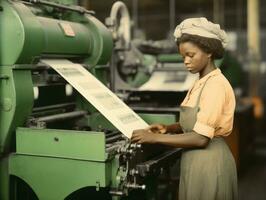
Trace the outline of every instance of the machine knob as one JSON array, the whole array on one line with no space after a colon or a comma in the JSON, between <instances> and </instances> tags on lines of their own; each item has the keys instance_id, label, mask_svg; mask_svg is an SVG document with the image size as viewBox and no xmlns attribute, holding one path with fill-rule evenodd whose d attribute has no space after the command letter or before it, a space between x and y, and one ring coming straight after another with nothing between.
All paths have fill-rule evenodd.
<instances>
[{"instance_id":1,"label":"machine knob","mask_svg":"<svg viewBox=\"0 0 266 200\"><path fill-rule=\"evenodd\" d=\"M125 186L128 188L136 189L140 189L145 190L146 189L146 185L142 184L144 185L134 184L136 183L131 184L129 183Z\"/></svg>"}]
</instances>

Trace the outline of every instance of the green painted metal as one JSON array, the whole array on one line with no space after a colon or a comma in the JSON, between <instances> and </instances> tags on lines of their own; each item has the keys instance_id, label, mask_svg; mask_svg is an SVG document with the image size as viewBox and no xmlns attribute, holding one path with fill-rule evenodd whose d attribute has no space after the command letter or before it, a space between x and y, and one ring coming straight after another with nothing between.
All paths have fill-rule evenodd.
<instances>
[{"instance_id":1,"label":"green painted metal","mask_svg":"<svg viewBox=\"0 0 266 200\"><path fill-rule=\"evenodd\" d=\"M218 59L214 60L215 66L219 68L220 68L224 58L220 59Z\"/></svg>"},{"instance_id":2,"label":"green painted metal","mask_svg":"<svg viewBox=\"0 0 266 200\"><path fill-rule=\"evenodd\" d=\"M143 55L143 56L141 59L141 66L138 68L137 73L134 77L127 77L126 81L130 86L135 87L139 87L145 83L150 79L150 73L156 65L156 57L151 55Z\"/></svg>"},{"instance_id":3,"label":"green painted metal","mask_svg":"<svg viewBox=\"0 0 266 200\"><path fill-rule=\"evenodd\" d=\"M102 66L100 65L96 65L90 72L99 80L108 87L108 85L110 81L109 66L107 65Z\"/></svg>"},{"instance_id":4,"label":"green painted metal","mask_svg":"<svg viewBox=\"0 0 266 200\"><path fill-rule=\"evenodd\" d=\"M38 20L43 27L47 27L43 31L46 39L45 42L44 47L41 51L45 54L66 54L82 56L89 56L90 52L92 52L92 39L90 30L85 26L83 24L55 19L51 19L43 17L37 17ZM63 28L66 25L73 30L74 37L65 35Z\"/></svg>"},{"instance_id":5,"label":"green painted metal","mask_svg":"<svg viewBox=\"0 0 266 200\"><path fill-rule=\"evenodd\" d=\"M181 55L177 53L173 54L162 54L158 55L157 60L160 62L183 62L183 59Z\"/></svg>"},{"instance_id":6,"label":"green painted metal","mask_svg":"<svg viewBox=\"0 0 266 200\"><path fill-rule=\"evenodd\" d=\"M76 159L90 160L99 161L106 161L105 148L105 137L104 133L97 132L75 131L69 130L47 129L18 128L16 132L16 147L17 153L25 154L29 155L48 156L65 158Z\"/></svg>"},{"instance_id":7,"label":"green painted metal","mask_svg":"<svg viewBox=\"0 0 266 200\"><path fill-rule=\"evenodd\" d=\"M89 55L91 56L87 58L85 62L92 66L106 64L110 59L112 52L113 46L113 42L111 32L107 30L107 28L97 19L91 15L86 15L87 22L86 25L91 31L93 39L93 52Z\"/></svg>"},{"instance_id":8,"label":"green painted metal","mask_svg":"<svg viewBox=\"0 0 266 200\"><path fill-rule=\"evenodd\" d=\"M166 124L171 124L176 122L177 121L176 116L177 115L171 114L154 114L142 113L138 113L141 118L149 124L161 123Z\"/></svg>"},{"instance_id":9,"label":"green painted metal","mask_svg":"<svg viewBox=\"0 0 266 200\"><path fill-rule=\"evenodd\" d=\"M0 199L3 200L9 200L9 176L8 163L8 159L10 158L6 157L2 157L0 160Z\"/></svg>"},{"instance_id":10,"label":"green painted metal","mask_svg":"<svg viewBox=\"0 0 266 200\"><path fill-rule=\"evenodd\" d=\"M242 65L234 55L229 51L225 51L224 57L220 64L220 68L222 72L228 80L234 89L235 88L242 88L245 84L245 79L244 77L246 76Z\"/></svg>"},{"instance_id":11,"label":"green painted metal","mask_svg":"<svg viewBox=\"0 0 266 200\"><path fill-rule=\"evenodd\" d=\"M24 5L20 3L16 3L9 1L2 1L1 4L4 10L0 12L1 26L1 35L0 33L1 41L0 47L1 54L0 61L0 65L12 65L16 63L30 63L36 56L40 55L44 43L44 39L42 30L41 25L31 12ZM22 14L23 12L23 17L17 12L17 8Z\"/></svg>"},{"instance_id":12,"label":"green painted metal","mask_svg":"<svg viewBox=\"0 0 266 200\"><path fill-rule=\"evenodd\" d=\"M85 63L91 67L97 64L105 65L110 58L113 46L111 34L103 24L92 16L69 12L60 19L54 19L50 16L46 16L43 11L44 7L31 8L18 1L0 1L3 10L0 14L1 25L0 44L0 148L0 200L9 200L9 175L13 175L25 181L33 190L41 200L56 199L61 199L81 188L90 186L105 187L111 185L111 174L117 170L112 168L111 163L107 160L108 156L105 151L105 138L103 133L62 130L55 130L22 128L33 107L33 85L31 75L31 70L38 61L40 56L47 55L63 56L68 58L73 56L86 59ZM75 33L71 36L67 34L64 23ZM61 3L71 4L75 1L61 0ZM15 149L17 153L9 155ZM17 136L15 140L15 132L17 132ZM112 162L117 162L110 158Z\"/></svg>"},{"instance_id":13,"label":"green painted metal","mask_svg":"<svg viewBox=\"0 0 266 200\"><path fill-rule=\"evenodd\" d=\"M15 137L14 135L16 127L21 126L29 115L31 111L33 104L33 89L32 91L33 86L31 78L31 74L30 70L18 70L10 66L2 66L0 69L0 121L1 132L0 137L0 154L4 152L9 152L10 150L11 140Z\"/></svg>"},{"instance_id":14,"label":"green painted metal","mask_svg":"<svg viewBox=\"0 0 266 200\"><path fill-rule=\"evenodd\" d=\"M86 63L91 66L98 64L105 64L110 58L113 45L111 33L103 24L91 15L84 15L75 13L71 15L67 16L63 19L56 19L45 17L41 17L41 12L37 12L40 16L36 16L31 9L22 3L17 1L2 1L3 12L0 12L1 22L1 52L0 65L27 64L37 62L41 54L50 54L63 55L66 57L70 57L77 56L86 59Z\"/></svg>"},{"instance_id":15,"label":"green painted metal","mask_svg":"<svg viewBox=\"0 0 266 200\"><path fill-rule=\"evenodd\" d=\"M82 188L90 186L96 187L94 186L106 187L111 184L111 176L110 163L99 162L95 162L80 160L64 159L49 157L32 156L28 155L13 154L10 158L10 174L20 178L26 182L33 189L40 200L62 200L72 193Z\"/></svg>"},{"instance_id":16,"label":"green painted metal","mask_svg":"<svg viewBox=\"0 0 266 200\"><path fill-rule=\"evenodd\" d=\"M117 179L119 168L119 155L111 159L106 160L107 156L103 159L103 155L98 152L105 150L104 134L75 131L57 130L46 130L23 128L17 128L17 153L10 156L10 174L14 175L22 179L33 189L40 200L52 199L63 199L72 193L82 188L91 186L96 187L118 187L121 181ZM163 115L145 114L141 114L142 118L149 123L171 123L175 122L175 116L168 114ZM96 121L101 121L99 116L94 115ZM151 196L152 191L148 192ZM50 191L53 191L52 196ZM61 142L62 140L62 144L57 144ZM56 187L56 190L52 189Z\"/></svg>"},{"instance_id":17,"label":"green painted metal","mask_svg":"<svg viewBox=\"0 0 266 200\"><path fill-rule=\"evenodd\" d=\"M19 2L13 1L2 1L3 12L0 12L1 16L1 25L4 29L1 29L1 61L0 59L1 71L1 117L0 122L2 125L0 139L0 153L4 148L4 143L9 144L10 137L9 134L12 127L10 123L14 124L13 128L25 121L25 116L29 114L32 107L33 95L30 71L17 71L13 73L11 65L15 63L31 63L43 53L52 54L62 54L66 55L73 54L81 56L85 54L89 57L86 64L93 65L100 63L106 64L107 60L110 58L112 46L112 39L111 34L104 25L92 16L79 16L83 18L83 24L75 22L67 22L60 20L35 16L27 6ZM76 34L75 38L66 36L60 27L60 22L68 23ZM15 113L17 105L21 105L22 101L25 107L21 109L19 116ZM27 98L23 99L26 94ZM15 78L15 73L18 79ZM17 118L12 120L12 117ZM5 63L7 66L5 69ZM8 109L8 111L3 111Z\"/></svg>"}]
</instances>

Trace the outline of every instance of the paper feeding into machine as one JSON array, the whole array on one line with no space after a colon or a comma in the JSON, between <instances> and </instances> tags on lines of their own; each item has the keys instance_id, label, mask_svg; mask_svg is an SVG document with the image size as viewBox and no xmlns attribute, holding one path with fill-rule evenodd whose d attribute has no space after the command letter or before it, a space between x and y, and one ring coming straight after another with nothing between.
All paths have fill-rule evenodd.
<instances>
[{"instance_id":1,"label":"paper feeding into machine","mask_svg":"<svg viewBox=\"0 0 266 200\"><path fill-rule=\"evenodd\" d=\"M122 133L127 137L130 138L132 133L136 128L143 129L148 127L148 124L142 119L123 102L102 83L91 74L79 64L75 64L69 61L65 60L40 60L44 63L48 65L54 69L63 77L87 100L98 110Z\"/></svg>"}]
</instances>

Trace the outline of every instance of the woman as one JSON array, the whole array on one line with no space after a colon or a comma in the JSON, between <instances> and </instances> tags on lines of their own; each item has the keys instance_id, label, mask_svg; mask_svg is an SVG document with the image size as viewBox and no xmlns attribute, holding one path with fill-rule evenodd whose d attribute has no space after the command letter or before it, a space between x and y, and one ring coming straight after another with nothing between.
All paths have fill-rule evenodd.
<instances>
[{"instance_id":1,"label":"woman","mask_svg":"<svg viewBox=\"0 0 266 200\"><path fill-rule=\"evenodd\" d=\"M232 88L227 80L218 68L214 65L214 59L222 58L226 41L226 33L220 29L220 26L209 21L205 18L191 18L185 20L177 26L174 34L179 52L183 56L185 67L192 73L199 73L199 78L188 92L184 100L181 105L180 118L179 123L169 125L159 124L150 126L148 129L134 130L132 137L132 142L143 143L157 143L171 146L179 148L184 148L181 159L180 173L179 196L179 200L230 200L237 199L237 178L235 162L231 153L223 138L229 135L232 131L235 106L235 97Z\"/></svg>"}]
</instances>

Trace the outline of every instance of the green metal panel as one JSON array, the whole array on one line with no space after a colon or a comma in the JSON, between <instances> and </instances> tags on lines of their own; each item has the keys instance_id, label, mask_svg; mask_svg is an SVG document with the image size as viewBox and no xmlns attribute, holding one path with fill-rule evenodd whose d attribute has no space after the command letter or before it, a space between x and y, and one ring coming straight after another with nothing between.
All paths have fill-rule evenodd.
<instances>
[{"instance_id":1,"label":"green metal panel","mask_svg":"<svg viewBox=\"0 0 266 200\"><path fill-rule=\"evenodd\" d=\"M105 187L111 185L111 176L110 163L97 162L93 162L80 160L64 159L48 157L30 156L26 155L12 154L10 160L10 174L18 177L25 181L33 190L37 195L40 200L62 200L72 193L82 188L90 186L96 186Z\"/></svg>"},{"instance_id":2,"label":"green metal panel","mask_svg":"<svg viewBox=\"0 0 266 200\"><path fill-rule=\"evenodd\" d=\"M92 49L92 43L93 39L91 35L90 31L87 27L82 24L73 22L66 21L41 17L37 17L43 28L43 31L46 39L42 53L49 54L64 54L77 55L81 56L82 55L88 57ZM68 26L73 31L74 35L73 37L65 35L63 28L64 24Z\"/></svg>"},{"instance_id":3,"label":"green metal panel","mask_svg":"<svg viewBox=\"0 0 266 200\"><path fill-rule=\"evenodd\" d=\"M149 124L160 123L167 124L171 124L176 122L177 120L175 115L173 114L152 114L142 113L138 113L141 118Z\"/></svg>"},{"instance_id":4,"label":"green metal panel","mask_svg":"<svg viewBox=\"0 0 266 200\"><path fill-rule=\"evenodd\" d=\"M85 62L93 66L106 64L109 60L111 56L113 47L113 42L111 32L98 20L94 17L90 15L86 15L87 23L86 25L91 31L93 38L93 52L92 52L90 57Z\"/></svg>"},{"instance_id":5,"label":"green metal panel","mask_svg":"<svg viewBox=\"0 0 266 200\"><path fill-rule=\"evenodd\" d=\"M9 200L9 177L8 162L8 158L4 158L2 157L0 161L0 199L3 200Z\"/></svg>"},{"instance_id":6,"label":"green metal panel","mask_svg":"<svg viewBox=\"0 0 266 200\"><path fill-rule=\"evenodd\" d=\"M48 156L65 158L80 159L89 160L100 161L104 162L106 160L105 147L105 137L104 133L97 132L77 131L68 130L46 129L18 128L16 132L16 145L17 153L32 155Z\"/></svg>"},{"instance_id":7,"label":"green metal panel","mask_svg":"<svg viewBox=\"0 0 266 200\"><path fill-rule=\"evenodd\" d=\"M25 62L31 62L34 57L40 54L43 45L43 41L42 30L40 24L30 11L24 5L20 3L16 3L9 1L2 1L1 6L2 4L3 10L0 14L1 26L1 35L0 33L1 40L0 49L1 53L0 60L0 65L10 65L21 62L22 62L23 58ZM23 15L23 21L15 8L16 7Z\"/></svg>"},{"instance_id":8,"label":"green metal panel","mask_svg":"<svg viewBox=\"0 0 266 200\"><path fill-rule=\"evenodd\" d=\"M10 66L2 66L0 69L0 121L0 155L3 151L10 152L10 145L12 137L14 137L15 128L22 125L31 112L33 104L33 87L31 78L31 74L30 70L17 70Z\"/></svg>"},{"instance_id":9,"label":"green metal panel","mask_svg":"<svg viewBox=\"0 0 266 200\"><path fill-rule=\"evenodd\" d=\"M139 87L149 80L150 78L150 76L149 71L153 71L152 70L156 65L156 57L151 55L143 55L145 56L141 57L141 66L138 68L137 73L134 77L130 76L124 78L126 78L126 82L133 87Z\"/></svg>"},{"instance_id":10,"label":"green metal panel","mask_svg":"<svg viewBox=\"0 0 266 200\"><path fill-rule=\"evenodd\" d=\"M1 25L0 44L1 50L0 65L27 64L36 62L41 55L46 54L62 55L65 57L74 55L86 58L86 63L91 66L105 64L109 61L112 51L113 44L111 32L97 19L90 15L83 15L74 13L64 20L52 19L52 18L36 16L29 7L18 1L3 1L2 5L3 10L0 14ZM68 34L63 30L69 30L75 34L71 36ZM68 28L64 29L64 23Z\"/></svg>"},{"instance_id":11,"label":"green metal panel","mask_svg":"<svg viewBox=\"0 0 266 200\"><path fill-rule=\"evenodd\" d=\"M110 72L109 67L108 65L102 66L96 65L90 72L100 81L108 87L108 83L110 82L109 78L110 80Z\"/></svg>"}]
</instances>

